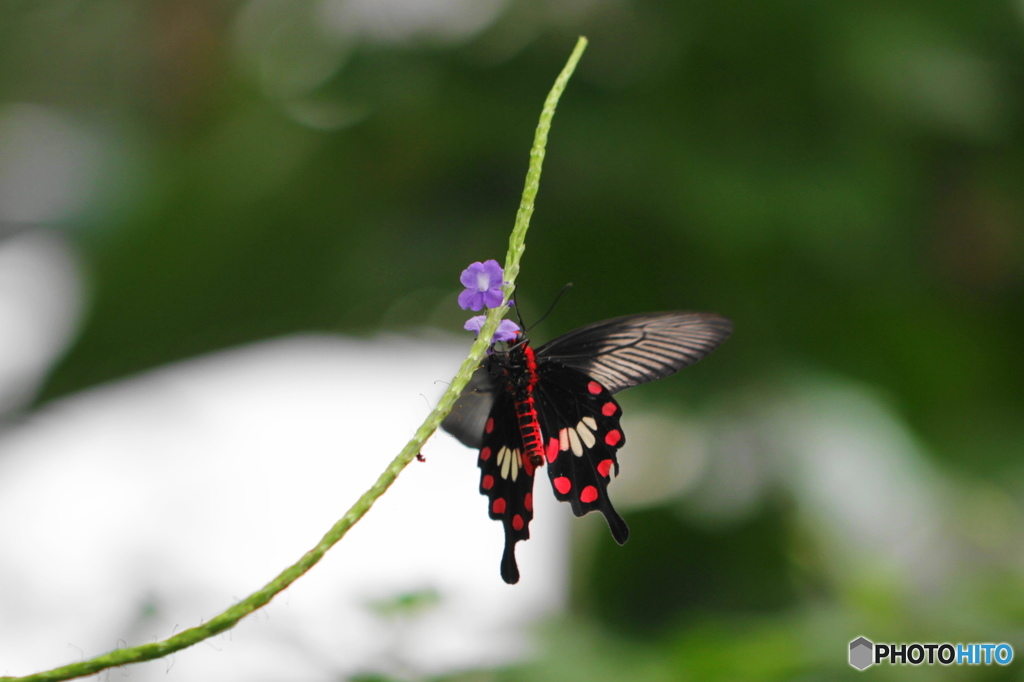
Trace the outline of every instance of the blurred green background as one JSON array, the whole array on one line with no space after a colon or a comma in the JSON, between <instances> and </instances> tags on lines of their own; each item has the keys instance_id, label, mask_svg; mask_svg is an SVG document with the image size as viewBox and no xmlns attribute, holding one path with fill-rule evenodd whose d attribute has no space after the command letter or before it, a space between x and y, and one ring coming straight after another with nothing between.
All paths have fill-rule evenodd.
<instances>
[{"instance_id":1,"label":"blurred green background","mask_svg":"<svg viewBox=\"0 0 1024 682\"><path fill-rule=\"evenodd\" d=\"M722 480L658 498L627 513L634 538L621 550L583 521L574 561L571 614L547 625L540 660L510 670L477 672L459 679L808 680L852 676L845 646L859 634L876 641L1009 642L1024 656L1024 391L1024 2L738 0L529 2L525 0L157 2L5 0L0 15L0 119L29 104L56 116L83 149L81 200L44 220L4 221L1 236L36 230L61 234L79 253L87 287L86 314L73 344L50 371L35 404L179 359L271 336L313 330L365 335L430 327L459 331L464 315L454 306L459 271L472 261L504 256L540 104L580 34L591 41L556 117L517 294L527 319L537 319L566 281L576 285L534 335L539 341L601 317L659 309L715 310L735 320L735 336L706 362L624 401L665 414L686 413ZM1007 668L872 669L876 678L1021 679L1019 661Z\"/></svg>"}]
</instances>

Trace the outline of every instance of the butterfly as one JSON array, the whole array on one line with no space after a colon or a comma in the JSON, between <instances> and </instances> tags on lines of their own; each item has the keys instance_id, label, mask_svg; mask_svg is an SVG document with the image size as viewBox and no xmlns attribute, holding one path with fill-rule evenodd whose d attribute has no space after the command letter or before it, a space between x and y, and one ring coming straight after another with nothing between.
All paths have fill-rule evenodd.
<instances>
[{"instance_id":1,"label":"butterfly","mask_svg":"<svg viewBox=\"0 0 1024 682\"><path fill-rule=\"evenodd\" d=\"M621 408L612 396L621 390L667 376L703 358L731 335L731 321L714 314L689 312L659 312L619 317L581 327L535 349L521 331L513 341L497 343L472 377L441 427L465 445L479 450L480 492L488 498L489 517L502 522L506 539L499 572L506 583L515 584L520 576L515 556L515 544L529 538L529 525L533 518L533 484L538 467L546 466L556 499L569 503L576 517L596 510L603 514L615 541L624 545L629 535L628 526L612 505L606 489L613 473L618 476L619 466L616 454L626 441L620 424Z\"/></svg>"}]
</instances>

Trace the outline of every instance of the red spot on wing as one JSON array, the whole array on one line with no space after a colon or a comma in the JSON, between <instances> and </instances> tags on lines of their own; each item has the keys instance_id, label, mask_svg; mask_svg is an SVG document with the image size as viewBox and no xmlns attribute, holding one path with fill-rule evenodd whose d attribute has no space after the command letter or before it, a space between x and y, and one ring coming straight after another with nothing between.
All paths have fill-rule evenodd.
<instances>
[{"instance_id":1,"label":"red spot on wing","mask_svg":"<svg viewBox=\"0 0 1024 682\"><path fill-rule=\"evenodd\" d=\"M617 429L613 429L606 434L604 439L606 444L613 447L619 444L622 440L622 433Z\"/></svg>"},{"instance_id":2,"label":"red spot on wing","mask_svg":"<svg viewBox=\"0 0 1024 682\"><path fill-rule=\"evenodd\" d=\"M611 469L614 463L612 459L605 459L600 462L597 467L597 470L600 475L604 477L608 477Z\"/></svg>"},{"instance_id":3,"label":"red spot on wing","mask_svg":"<svg viewBox=\"0 0 1024 682\"><path fill-rule=\"evenodd\" d=\"M489 434L493 431L494 425L494 418L488 418L485 427L485 433Z\"/></svg>"},{"instance_id":4,"label":"red spot on wing","mask_svg":"<svg viewBox=\"0 0 1024 682\"><path fill-rule=\"evenodd\" d=\"M524 498L524 508L528 511L533 512L532 497L532 493L527 493Z\"/></svg>"},{"instance_id":5,"label":"red spot on wing","mask_svg":"<svg viewBox=\"0 0 1024 682\"><path fill-rule=\"evenodd\" d=\"M503 514L506 509L506 503L504 498L498 498L493 501L492 506L492 512L496 514Z\"/></svg>"},{"instance_id":6,"label":"red spot on wing","mask_svg":"<svg viewBox=\"0 0 1024 682\"><path fill-rule=\"evenodd\" d=\"M604 416L610 416L614 415L617 410L617 405L613 402L609 401L602 406L601 411Z\"/></svg>"},{"instance_id":7,"label":"red spot on wing","mask_svg":"<svg viewBox=\"0 0 1024 682\"><path fill-rule=\"evenodd\" d=\"M491 456L492 452L490 447L484 446L480 451L480 459L483 461L487 461Z\"/></svg>"},{"instance_id":8,"label":"red spot on wing","mask_svg":"<svg viewBox=\"0 0 1024 682\"><path fill-rule=\"evenodd\" d=\"M524 525L524 521L522 517L518 513L513 517L512 524L513 528L518 531L522 529Z\"/></svg>"},{"instance_id":9,"label":"red spot on wing","mask_svg":"<svg viewBox=\"0 0 1024 682\"><path fill-rule=\"evenodd\" d=\"M566 477L562 476L554 479L553 484L558 492L563 495L567 494L572 489L572 482Z\"/></svg>"},{"instance_id":10,"label":"red spot on wing","mask_svg":"<svg viewBox=\"0 0 1024 682\"><path fill-rule=\"evenodd\" d=\"M586 486L580 494L580 501L584 503L590 503L594 501L598 498L598 493L597 489L593 486Z\"/></svg>"},{"instance_id":11,"label":"red spot on wing","mask_svg":"<svg viewBox=\"0 0 1024 682\"><path fill-rule=\"evenodd\" d=\"M482 489L488 490L492 488L494 484L494 479L492 475L485 475L482 480Z\"/></svg>"},{"instance_id":12,"label":"red spot on wing","mask_svg":"<svg viewBox=\"0 0 1024 682\"><path fill-rule=\"evenodd\" d=\"M594 395L599 395L603 390L601 385L595 381L590 381L587 387L589 392Z\"/></svg>"},{"instance_id":13,"label":"red spot on wing","mask_svg":"<svg viewBox=\"0 0 1024 682\"><path fill-rule=\"evenodd\" d=\"M559 440L556 438L551 438L548 444L546 454L549 463L554 463L558 456L559 452Z\"/></svg>"}]
</instances>

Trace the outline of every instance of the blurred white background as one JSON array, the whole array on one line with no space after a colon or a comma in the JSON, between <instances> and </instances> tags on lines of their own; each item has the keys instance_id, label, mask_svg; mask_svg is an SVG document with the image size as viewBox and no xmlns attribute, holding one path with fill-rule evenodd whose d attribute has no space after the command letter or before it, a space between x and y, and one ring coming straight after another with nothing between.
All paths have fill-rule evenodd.
<instances>
[{"instance_id":1,"label":"blurred white background","mask_svg":"<svg viewBox=\"0 0 1024 682\"><path fill-rule=\"evenodd\" d=\"M162 638L207 619L264 584L307 551L374 481L420 423L459 362L464 345L396 338L361 341L310 335L270 341L176 364L52 403L0 437L0 674L26 674L119 647ZM487 519L486 500L479 495L474 453L441 434L424 448L425 463L413 462L397 482L324 561L240 627L168 659L132 667L132 679L330 680L365 669L412 677L519 659L529 648L527 625L559 609L564 602L568 510L538 494L537 525L531 541L519 546L522 582L510 588L497 575L503 540L501 526Z\"/></svg>"}]
</instances>

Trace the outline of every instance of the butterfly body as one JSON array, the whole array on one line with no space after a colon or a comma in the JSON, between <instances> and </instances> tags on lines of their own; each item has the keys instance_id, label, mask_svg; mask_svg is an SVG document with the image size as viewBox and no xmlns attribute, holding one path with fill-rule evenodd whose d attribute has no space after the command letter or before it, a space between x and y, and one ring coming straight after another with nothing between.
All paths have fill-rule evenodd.
<instances>
[{"instance_id":1,"label":"butterfly body","mask_svg":"<svg viewBox=\"0 0 1024 682\"><path fill-rule=\"evenodd\" d=\"M544 454L542 440L534 393L538 378L538 371L535 353L524 338L522 343L513 346L507 353L509 359L507 364L492 363L492 367L503 376L514 403L520 433L523 445L523 459L528 459L533 468L543 464Z\"/></svg>"},{"instance_id":2,"label":"butterfly body","mask_svg":"<svg viewBox=\"0 0 1024 682\"><path fill-rule=\"evenodd\" d=\"M620 424L621 410L612 393L670 374L708 354L731 333L731 323L723 317L701 313L653 313L616 318L580 328L534 350L523 334L510 344L498 344L478 369L442 427L465 444L479 449L478 465L481 470L480 492L488 497L490 518L503 522L506 543L501 565L501 576L508 584L518 582L519 572L514 553L516 543L529 538L529 525L533 517L533 483L537 469L546 464L555 498L568 503L577 517L596 510L604 515L614 539L621 545L628 539L628 527L610 501L606 487L619 468L616 452L626 443Z\"/></svg>"}]
</instances>

